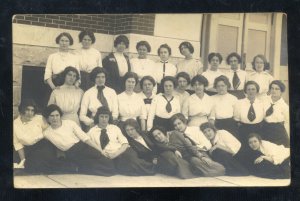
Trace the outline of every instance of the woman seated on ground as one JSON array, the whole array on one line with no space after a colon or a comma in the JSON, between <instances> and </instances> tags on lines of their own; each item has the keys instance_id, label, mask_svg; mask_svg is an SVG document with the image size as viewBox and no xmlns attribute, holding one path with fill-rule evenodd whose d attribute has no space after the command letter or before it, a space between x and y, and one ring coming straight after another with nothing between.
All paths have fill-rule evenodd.
<instances>
[{"instance_id":1,"label":"woman seated on ground","mask_svg":"<svg viewBox=\"0 0 300 201\"><path fill-rule=\"evenodd\" d=\"M95 127L91 128L88 134L93 142L101 149L107 159L111 161L115 164L116 169L118 173L131 176L150 175L155 174L155 165L151 162L149 162L139 158L138 154L130 147L128 141L122 133L120 128L118 126L111 124L112 119L111 117L111 113L107 107L103 106L98 108L97 112L94 119Z\"/></svg>"},{"instance_id":2,"label":"woman seated on ground","mask_svg":"<svg viewBox=\"0 0 300 201\"><path fill-rule=\"evenodd\" d=\"M110 176L116 173L115 172L114 163L110 160L106 158L103 150L92 141L86 133L82 131L80 127L74 122L69 120L62 120L61 118L63 114L60 108L56 105L52 104L47 107L44 112L44 116L47 120L50 125L44 132L45 139L47 139L60 150L64 152L66 156L66 160L76 165L79 173L97 175Z\"/></svg>"},{"instance_id":3,"label":"woman seated on ground","mask_svg":"<svg viewBox=\"0 0 300 201\"><path fill-rule=\"evenodd\" d=\"M81 102L81 101L83 94L83 90L75 86L75 82L79 79L79 73L76 68L70 66L66 68L62 74L62 76L64 79L64 84L58 88L52 91L52 93L48 102L48 105L53 104L55 104L61 108L63 113L62 119L64 120L68 119L73 121L80 125L79 120L78 113Z\"/></svg>"},{"instance_id":4,"label":"woman seated on ground","mask_svg":"<svg viewBox=\"0 0 300 201\"><path fill-rule=\"evenodd\" d=\"M140 99L138 94L134 92L134 88L138 83L138 77L136 73L132 72L128 72L124 75L124 79L125 91L118 95L118 100L119 120L120 120L119 125L120 128L123 129L123 125L126 120L129 119L134 119L139 120L142 130L145 131L146 129L146 125L147 113L146 108L144 102Z\"/></svg>"},{"instance_id":5,"label":"woman seated on ground","mask_svg":"<svg viewBox=\"0 0 300 201\"><path fill-rule=\"evenodd\" d=\"M196 146L193 146L191 141L185 137L181 132L175 131L167 132L161 127L153 127L150 132L154 139L157 147L157 151L172 151L179 157L189 162L189 163L194 174L204 176L219 176L224 175L225 171L224 167L220 164L213 161L203 152L199 152Z\"/></svg>"},{"instance_id":6,"label":"woman seated on ground","mask_svg":"<svg viewBox=\"0 0 300 201\"><path fill-rule=\"evenodd\" d=\"M181 72L177 74L176 77L178 83L178 87L177 88L174 92L174 94L178 96L179 98L181 108L182 110L183 104L187 99L190 95L186 90L187 90L187 88L190 84L190 79L189 75L185 72Z\"/></svg>"},{"instance_id":7,"label":"woman seated on ground","mask_svg":"<svg viewBox=\"0 0 300 201\"><path fill-rule=\"evenodd\" d=\"M25 171L31 173L52 173L55 168L56 154L55 147L48 141L44 139L43 132L48 126L48 125L41 115L36 114L37 107L35 103L32 99L26 99L22 101L19 107L19 112L20 114L18 118L14 120L13 126L14 126L13 140L14 150L18 153L19 161L14 158L14 162L20 162L14 168L25 168Z\"/></svg>"},{"instance_id":8,"label":"woman seated on ground","mask_svg":"<svg viewBox=\"0 0 300 201\"><path fill-rule=\"evenodd\" d=\"M237 124L233 117L234 115L234 107L237 102L238 99L234 96L227 92L230 87L230 83L227 77L222 75L216 78L214 83L214 87L216 90L218 94L212 96L213 102L213 108L210 117L211 120L212 118L215 122L214 123L217 129L222 129L226 130L232 134L236 137L238 136L238 129Z\"/></svg>"},{"instance_id":9,"label":"woman seated on ground","mask_svg":"<svg viewBox=\"0 0 300 201\"><path fill-rule=\"evenodd\" d=\"M221 163L225 167L226 171L226 175L235 176L240 176L249 175L248 171L243 165L243 159L244 155L242 151L241 144L234 136L225 130L217 130L212 123L207 122L201 125L200 128L204 134L211 143L212 147L209 151L209 153L214 161Z\"/></svg>"},{"instance_id":10,"label":"woman seated on ground","mask_svg":"<svg viewBox=\"0 0 300 201\"><path fill-rule=\"evenodd\" d=\"M290 149L286 148L282 145L277 145L268 141L263 140L259 135L255 133L251 133L248 138L248 142L251 149L248 159L250 159L252 163L252 167L251 169L252 173L256 176L270 178L279 179L290 178Z\"/></svg>"}]
</instances>

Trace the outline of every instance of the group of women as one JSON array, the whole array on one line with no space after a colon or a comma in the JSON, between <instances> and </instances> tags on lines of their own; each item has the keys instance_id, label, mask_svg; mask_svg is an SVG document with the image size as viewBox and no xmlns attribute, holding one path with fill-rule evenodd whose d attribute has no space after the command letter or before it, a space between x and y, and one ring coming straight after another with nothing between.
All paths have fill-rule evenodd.
<instances>
[{"instance_id":1,"label":"group of women","mask_svg":"<svg viewBox=\"0 0 300 201\"><path fill-rule=\"evenodd\" d=\"M75 172L108 176L116 174L135 175L152 175L158 172L183 178L192 178L200 176L218 176L225 175L240 176L252 174L263 177L274 178L288 178L290 170L289 163L289 108L282 98L285 86L281 81L275 80L267 71L269 66L263 54L255 56L252 63L254 72L247 73L240 68L241 56L234 52L227 56L226 61L232 68L225 74L217 68L223 60L219 53L212 53L208 55L209 68L204 72L201 62L193 57L194 48L190 42L182 42L179 46L180 53L186 57L176 65L170 63L171 49L167 44L162 44L157 51L160 61L155 62L147 58L152 46L146 41L139 41L136 46L138 57L130 59L124 52L129 45L129 39L124 35L118 35L114 41L115 52L109 54L102 60L101 53L92 46L96 39L91 31L82 31L79 35L79 41L83 47L74 53L70 53L69 46L73 44L73 38L69 33L63 32L57 36L56 41L59 46L59 51L49 56L46 67L44 79L49 88L49 93L44 93L48 98L48 105L43 111L43 117L38 114L34 100L23 100L19 107L20 116L14 121L14 147L18 154L20 161L14 167L22 168L31 173L66 173Z\"/></svg>"}]
</instances>

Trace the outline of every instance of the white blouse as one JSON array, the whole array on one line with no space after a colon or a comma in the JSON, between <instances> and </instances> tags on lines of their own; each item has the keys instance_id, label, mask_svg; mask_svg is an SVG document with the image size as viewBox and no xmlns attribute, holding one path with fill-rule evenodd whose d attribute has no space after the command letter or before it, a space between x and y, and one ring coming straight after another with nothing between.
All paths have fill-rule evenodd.
<instances>
[{"instance_id":1,"label":"white blouse","mask_svg":"<svg viewBox=\"0 0 300 201\"><path fill-rule=\"evenodd\" d=\"M138 142L148 149L151 150L147 144L146 143L144 139L142 138L144 137L139 136L138 137L133 139L134 140Z\"/></svg>"},{"instance_id":2,"label":"white blouse","mask_svg":"<svg viewBox=\"0 0 300 201\"><path fill-rule=\"evenodd\" d=\"M132 69L132 72L138 73L137 74L140 81L144 76L152 76L154 79L155 75L155 62L152 60L145 58L147 59L132 58L130 61Z\"/></svg>"},{"instance_id":3,"label":"white blouse","mask_svg":"<svg viewBox=\"0 0 300 201\"><path fill-rule=\"evenodd\" d=\"M279 145L272 143L268 141L262 140L259 150L260 152L266 156L268 156L272 158L274 162L273 163L274 165L278 165L280 164L286 159L290 156L290 149L283 146L284 145Z\"/></svg>"},{"instance_id":4,"label":"white blouse","mask_svg":"<svg viewBox=\"0 0 300 201\"><path fill-rule=\"evenodd\" d=\"M240 69L236 70L237 74L237 76L238 76L240 80L240 84L237 89L238 90L244 90L244 86L246 82L247 73L243 70ZM226 75L228 78L231 85L230 90L234 90L233 84L233 80L234 72L235 71L231 70L227 73L226 74Z\"/></svg>"},{"instance_id":5,"label":"white blouse","mask_svg":"<svg viewBox=\"0 0 300 201\"><path fill-rule=\"evenodd\" d=\"M113 53L115 58L116 58L117 64L118 64L119 72L120 77L123 77L128 71L128 64L126 59L124 55L119 53Z\"/></svg>"},{"instance_id":6,"label":"white blouse","mask_svg":"<svg viewBox=\"0 0 300 201\"><path fill-rule=\"evenodd\" d=\"M161 61L157 62L156 61L155 70L154 68L155 74L154 78L158 84L159 83L160 83L163 77L163 67L164 63ZM171 76L175 77L177 72L177 68L171 63L167 61L166 60L165 67L165 76Z\"/></svg>"},{"instance_id":7,"label":"white blouse","mask_svg":"<svg viewBox=\"0 0 300 201\"><path fill-rule=\"evenodd\" d=\"M46 139L47 139L59 149L62 151L66 151L70 149L73 145L81 141L85 142L85 141L89 140L88 134L87 136L85 132L84 133L81 129L75 122L68 120L62 120L62 125L58 128L54 129L50 126L44 131L44 135Z\"/></svg>"},{"instance_id":8,"label":"white blouse","mask_svg":"<svg viewBox=\"0 0 300 201\"><path fill-rule=\"evenodd\" d=\"M92 48L86 49L82 48L76 52L77 55L79 59L79 66L80 70L86 72L90 73L95 67L102 67L102 59L101 54L97 49L90 47Z\"/></svg>"},{"instance_id":9,"label":"white blouse","mask_svg":"<svg viewBox=\"0 0 300 201\"><path fill-rule=\"evenodd\" d=\"M256 124L262 122L263 118L264 120L265 112L264 106L262 102L262 101L256 98L253 104L253 107L255 112L256 118L251 122L248 118L248 113L251 105L249 100L248 98L244 98L237 101L234 108L234 118L236 121L241 122L247 124Z\"/></svg>"},{"instance_id":10,"label":"white blouse","mask_svg":"<svg viewBox=\"0 0 300 201\"><path fill-rule=\"evenodd\" d=\"M212 146L210 142L205 136L202 132L199 127L193 126L187 126L186 130L184 131L184 135L185 134L196 143L196 146L202 149L209 150Z\"/></svg>"},{"instance_id":11,"label":"white blouse","mask_svg":"<svg viewBox=\"0 0 300 201\"><path fill-rule=\"evenodd\" d=\"M269 87L270 83L274 80L273 76L268 73L269 72L264 71L260 73L256 72L249 73L247 77L247 81L254 81L259 85L260 89L258 94L258 98L262 100L264 98L267 96L267 92L269 91Z\"/></svg>"},{"instance_id":12,"label":"white blouse","mask_svg":"<svg viewBox=\"0 0 300 201\"><path fill-rule=\"evenodd\" d=\"M47 80L52 77L53 74L58 74L62 72L66 67L70 66L75 67L78 71L80 74L79 64L79 60L77 56L69 52L56 52L58 53L51 54L48 58L45 70L44 79L45 80Z\"/></svg>"},{"instance_id":13,"label":"white blouse","mask_svg":"<svg viewBox=\"0 0 300 201\"><path fill-rule=\"evenodd\" d=\"M214 139L211 143L213 144L211 145L219 144L225 147L226 147L232 151L233 155L234 155L240 150L241 146L241 144L232 134L225 130L218 130Z\"/></svg>"},{"instance_id":14,"label":"white blouse","mask_svg":"<svg viewBox=\"0 0 300 201\"><path fill-rule=\"evenodd\" d=\"M222 75L225 75L219 70L213 71L209 69L206 70L206 71L201 74L208 80L208 87L207 85L206 90L216 92L216 89L215 91L213 84L214 86L214 82L216 78Z\"/></svg>"},{"instance_id":15,"label":"white blouse","mask_svg":"<svg viewBox=\"0 0 300 201\"><path fill-rule=\"evenodd\" d=\"M144 99L147 99L146 95L142 92L141 92L137 94L139 99L141 99L146 109L146 115L148 120L149 110L150 112L151 102L150 104L146 104L144 101ZM156 94L153 93L151 97L148 97L153 100L155 98Z\"/></svg>"},{"instance_id":16,"label":"white blouse","mask_svg":"<svg viewBox=\"0 0 300 201\"><path fill-rule=\"evenodd\" d=\"M196 59L185 59L181 61L176 65L178 70L177 74L178 73L181 72L185 72L189 74L191 80L194 76L195 76L202 73L203 71L203 65L200 60Z\"/></svg>"},{"instance_id":17,"label":"white blouse","mask_svg":"<svg viewBox=\"0 0 300 201\"><path fill-rule=\"evenodd\" d=\"M15 119L13 124L14 128L13 137L13 144L16 151L20 150L20 149L24 148L24 145L29 146L34 144L44 138L43 134L43 130L47 128L48 124L44 121L42 116L40 115L35 115L32 119L31 121L23 123L20 116L16 119Z\"/></svg>"},{"instance_id":18,"label":"white blouse","mask_svg":"<svg viewBox=\"0 0 300 201\"><path fill-rule=\"evenodd\" d=\"M228 93L221 95L218 94L211 96L213 101L213 107L212 112L210 118L213 119L221 119L232 118L234 114L234 107L237 102L238 99L234 96Z\"/></svg>"},{"instance_id":19,"label":"white blouse","mask_svg":"<svg viewBox=\"0 0 300 201\"><path fill-rule=\"evenodd\" d=\"M176 90L174 91L174 95L178 96L180 102L181 110L183 107L184 102L188 99L189 96L190 98L190 94L188 92L184 91L184 93L181 93Z\"/></svg>"},{"instance_id":20,"label":"white blouse","mask_svg":"<svg viewBox=\"0 0 300 201\"><path fill-rule=\"evenodd\" d=\"M137 94L133 92L133 94L129 95L125 92L123 92L117 96L118 98L118 105L120 120L122 121L126 121L126 120L131 118L135 119L138 117L143 120L147 119L147 111L144 103L141 99Z\"/></svg>"}]
</instances>

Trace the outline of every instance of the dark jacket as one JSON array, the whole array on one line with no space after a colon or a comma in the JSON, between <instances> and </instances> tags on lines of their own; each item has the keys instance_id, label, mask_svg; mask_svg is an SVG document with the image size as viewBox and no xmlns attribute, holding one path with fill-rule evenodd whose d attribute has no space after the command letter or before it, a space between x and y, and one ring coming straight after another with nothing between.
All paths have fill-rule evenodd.
<instances>
[{"instance_id":1,"label":"dark jacket","mask_svg":"<svg viewBox=\"0 0 300 201\"><path fill-rule=\"evenodd\" d=\"M118 94L119 94L125 90L124 82L123 81L123 77L120 77L119 73L119 69L117 61L113 53L110 53L109 55L105 57L102 61L103 67L108 73L106 80L106 85L109 87L113 88L116 92ZM131 72L131 68L128 56L124 54L124 56L127 62L128 66L128 72Z\"/></svg>"}]
</instances>

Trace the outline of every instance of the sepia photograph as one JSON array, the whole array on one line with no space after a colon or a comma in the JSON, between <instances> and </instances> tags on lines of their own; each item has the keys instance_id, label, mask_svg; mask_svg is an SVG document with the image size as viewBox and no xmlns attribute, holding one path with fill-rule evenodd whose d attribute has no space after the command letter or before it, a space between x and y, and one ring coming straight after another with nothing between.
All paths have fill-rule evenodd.
<instances>
[{"instance_id":1,"label":"sepia photograph","mask_svg":"<svg viewBox=\"0 0 300 201\"><path fill-rule=\"evenodd\" d=\"M283 13L205 13L167 14L159 13L134 14L17 14L12 17L13 123L13 176L14 188L93 188L162 187L248 187L289 186L291 182L290 123L287 29L287 15Z\"/></svg>"}]
</instances>

